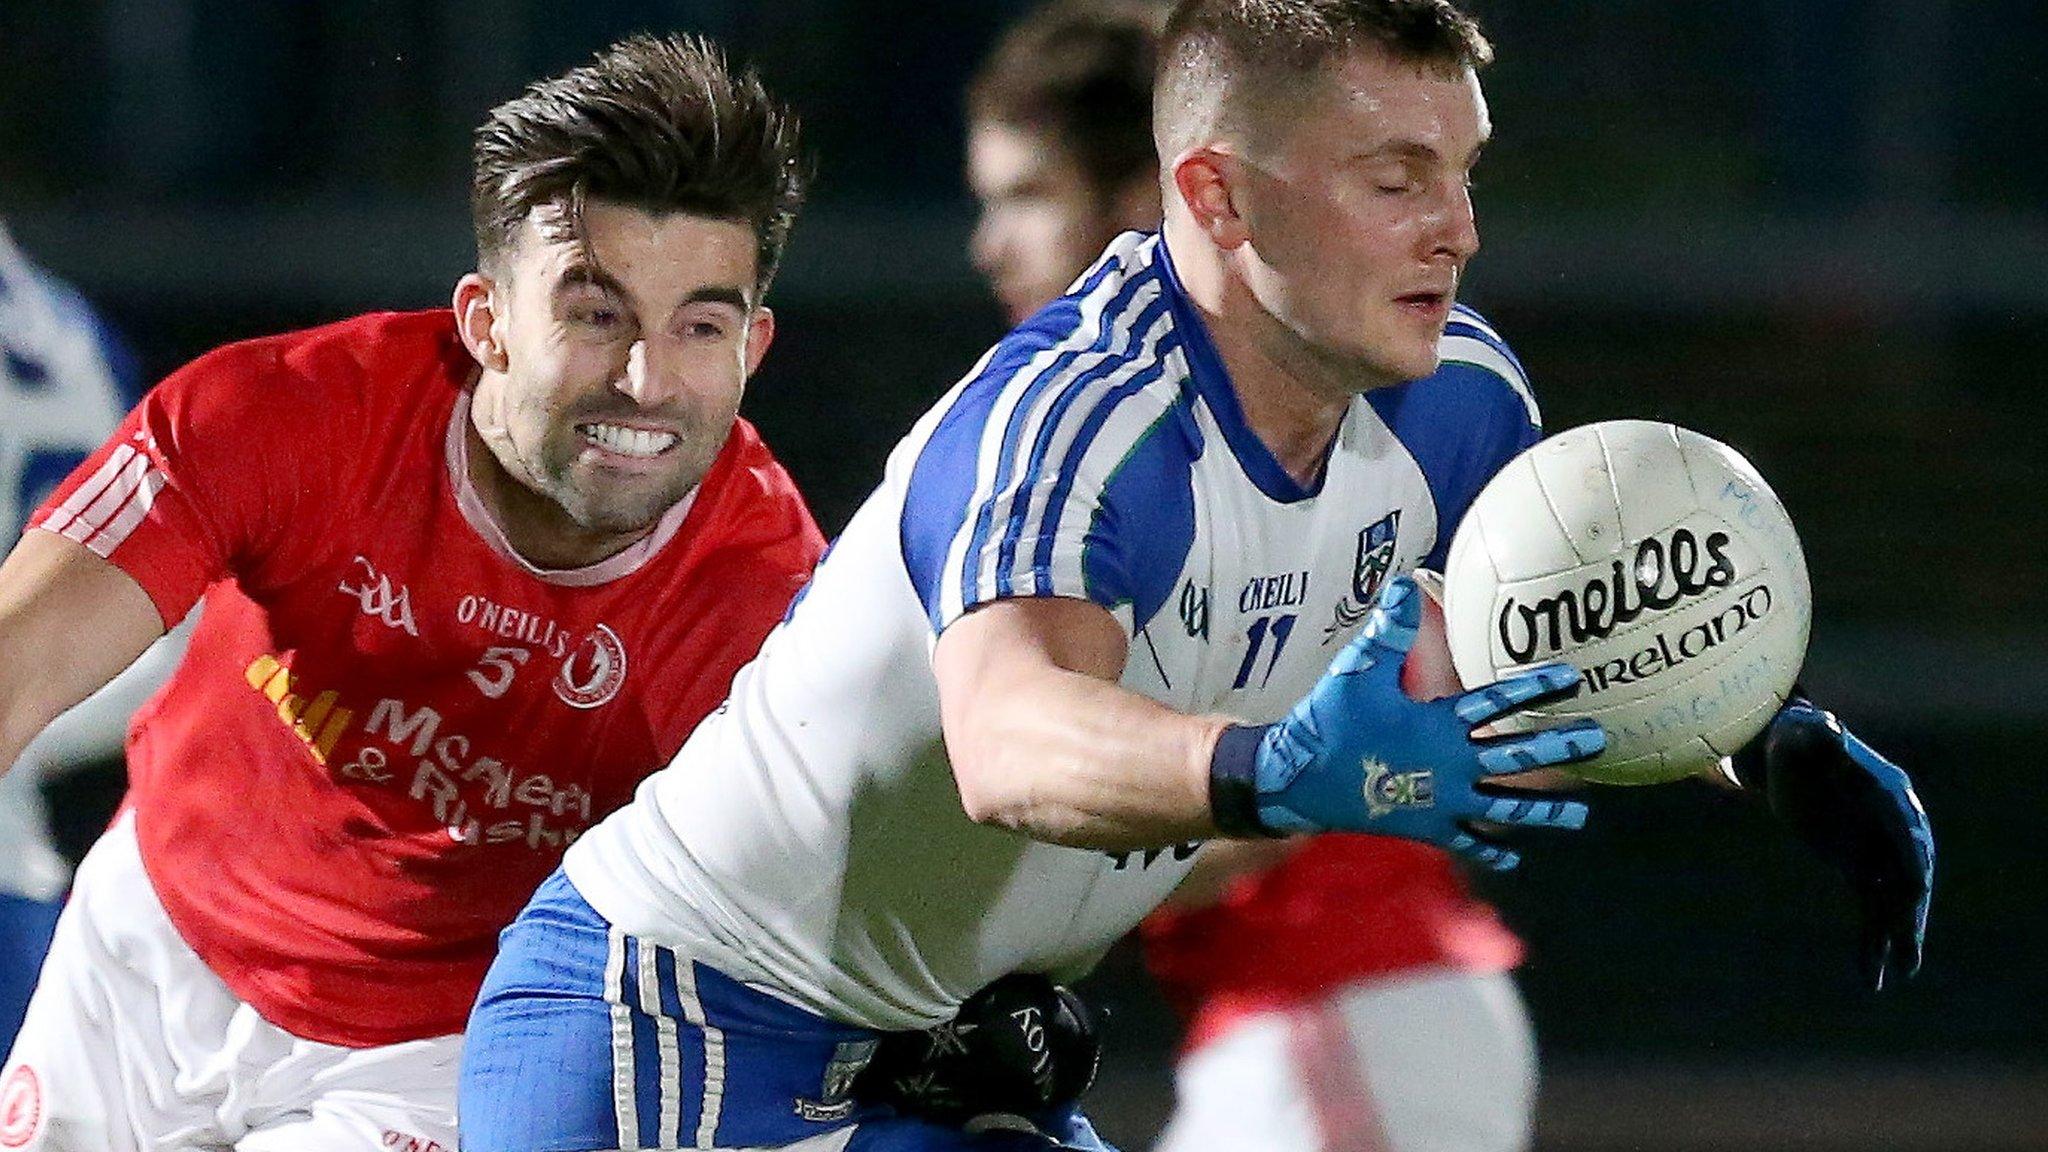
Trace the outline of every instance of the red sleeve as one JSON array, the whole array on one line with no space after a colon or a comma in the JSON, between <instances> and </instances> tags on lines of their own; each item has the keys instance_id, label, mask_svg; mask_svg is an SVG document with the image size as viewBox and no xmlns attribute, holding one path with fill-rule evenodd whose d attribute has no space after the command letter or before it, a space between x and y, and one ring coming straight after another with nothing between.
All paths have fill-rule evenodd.
<instances>
[{"instance_id":1,"label":"red sleeve","mask_svg":"<svg viewBox=\"0 0 2048 1152\"><path fill-rule=\"evenodd\" d=\"M330 486L320 467L332 456L314 448L341 415L287 361L287 337L227 346L196 360L155 387L106 443L61 485L29 523L79 542L122 569L145 588L168 626L181 620L207 587L223 577L244 575L256 558L272 556L295 530L319 529L319 493Z\"/></svg>"}]
</instances>

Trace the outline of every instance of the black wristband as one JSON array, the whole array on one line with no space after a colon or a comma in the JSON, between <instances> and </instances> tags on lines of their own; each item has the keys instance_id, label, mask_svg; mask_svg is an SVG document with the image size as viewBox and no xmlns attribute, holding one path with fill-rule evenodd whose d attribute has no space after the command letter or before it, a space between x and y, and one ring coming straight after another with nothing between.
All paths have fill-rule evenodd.
<instances>
[{"instance_id":1,"label":"black wristband","mask_svg":"<svg viewBox=\"0 0 2048 1152\"><path fill-rule=\"evenodd\" d=\"M1256 780L1256 759L1258 748L1270 726L1231 725L1219 735L1212 757L1209 784L1209 795L1214 823L1224 836L1242 838L1275 838L1276 834L1263 825L1258 813L1258 790Z\"/></svg>"}]
</instances>

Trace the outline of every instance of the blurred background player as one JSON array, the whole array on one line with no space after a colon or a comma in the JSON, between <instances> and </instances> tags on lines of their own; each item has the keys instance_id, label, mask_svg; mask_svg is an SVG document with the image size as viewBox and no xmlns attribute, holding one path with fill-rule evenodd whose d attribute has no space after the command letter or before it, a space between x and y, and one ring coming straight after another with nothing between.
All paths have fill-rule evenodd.
<instances>
[{"instance_id":1,"label":"blurred background player","mask_svg":"<svg viewBox=\"0 0 2048 1152\"><path fill-rule=\"evenodd\" d=\"M10 550L32 510L105 439L139 395L140 384L133 358L115 333L77 292L29 259L0 224L0 538ZM62 772L92 768L117 769L127 720L141 700L167 679L182 648L182 636L157 644L111 684L49 726L24 750L14 771L0 777L0 1053L12 1046L59 912L71 869L53 837L40 786ZM89 822L99 813L77 814Z\"/></svg>"},{"instance_id":2,"label":"blurred background player","mask_svg":"<svg viewBox=\"0 0 2048 1152\"><path fill-rule=\"evenodd\" d=\"M638 37L494 109L474 139L475 270L456 284L452 309L380 314L219 349L164 380L43 506L0 572L0 768L54 715L96 688L205 596L188 663L136 722L128 811L86 858L0 1089L0 1137L8 1148L453 1149L454 1087L463 1020L504 925L573 840L672 754L784 609L823 546L801 498L736 408L775 331L763 301L804 189L795 120L706 40Z\"/></svg>"},{"instance_id":3,"label":"blurred background player","mask_svg":"<svg viewBox=\"0 0 2048 1152\"><path fill-rule=\"evenodd\" d=\"M1173 898L1141 925L1149 968L1188 1028L1177 1074L1176 1109L1158 1152L1357 1147L1412 1151L1514 1152L1531 1141L1538 1065L1528 1015L1508 971L1521 960L1521 945L1490 907L1470 893L1449 855L1421 844L1381 837L1334 834L1283 842L1211 840ZM1137 0L1055 0L1004 34L972 81L968 95L967 178L981 206L971 253L1013 323L1020 323L1066 292L1119 232L1158 230L1162 214L1152 115L1159 38L1171 5ZM1466 312L1454 318L1440 350L1444 378L1492 373L1526 394L1521 365L1484 320Z\"/></svg>"},{"instance_id":4,"label":"blurred background player","mask_svg":"<svg viewBox=\"0 0 2048 1152\"><path fill-rule=\"evenodd\" d=\"M1161 219L1158 160L1151 133L1152 91L1158 39L1171 6L1163 0L1075 0L1049 4L1007 30L971 81L967 96L967 177L981 210L969 248L975 268L987 278L1011 325L1019 324L1064 291L1122 231L1156 231Z\"/></svg>"}]
</instances>

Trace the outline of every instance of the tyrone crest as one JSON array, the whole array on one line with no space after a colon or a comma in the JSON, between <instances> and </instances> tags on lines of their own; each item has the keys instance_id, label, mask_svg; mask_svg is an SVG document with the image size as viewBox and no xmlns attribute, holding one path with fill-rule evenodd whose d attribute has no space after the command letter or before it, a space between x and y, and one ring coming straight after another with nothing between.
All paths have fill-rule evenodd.
<instances>
[{"instance_id":1,"label":"tyrone crest","mask_svg":"<svg viewBox=\"0 0 2048 1152\"><path fill-rule=\"evenodd\" d=\"M597 708L613 699L623 685L627 672L627 652L618 635L606 625L600 623L592 633L563 660L553 685L556 694L564 703L579 709Z\"/></svg>"}]
</instances>

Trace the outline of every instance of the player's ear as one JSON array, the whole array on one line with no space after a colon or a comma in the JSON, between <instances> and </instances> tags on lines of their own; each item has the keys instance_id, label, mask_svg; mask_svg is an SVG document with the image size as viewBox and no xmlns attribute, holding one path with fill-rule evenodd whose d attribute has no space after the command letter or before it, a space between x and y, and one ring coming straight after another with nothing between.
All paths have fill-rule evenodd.
<instances>
[{"instance_id":1,"label":"player's ear","mask_svg":"<svg viewBox=\"0 0 2048 1152\"><path fill-rule=\"evenodd\" d=\"M1189 149L1173 162L1170 173L1175 192L1187 208L1197 227L1221 250L1232 251L1249 241L1249 229L1239 209L1233 185L1241 169L1235 158L1210 146Z\"/></svg>"},{"instance_id":2,"label":"player's ear","mask_svg":"<svg viewBox=\"0 0 2048 1152\"><path fill-rule=\"evenodd\" d=\"M493 279L479 272L472 272L463 276L456 285L452 302L458 333L468 351L487 371L504 372L509 364Z\"/></svg>"},{"instance_id":3,"label":"player's ear","mask_svg":"<svg viewBox=\"0 0 2048 1152\"><path fill-rule=\"evenodd\" d=\"M773 340L775 329L775 319L772 310L764 305L753 309L749 317L744 354L745 374L750 377L757 370Z\"/></svg>"}]
</instances>

